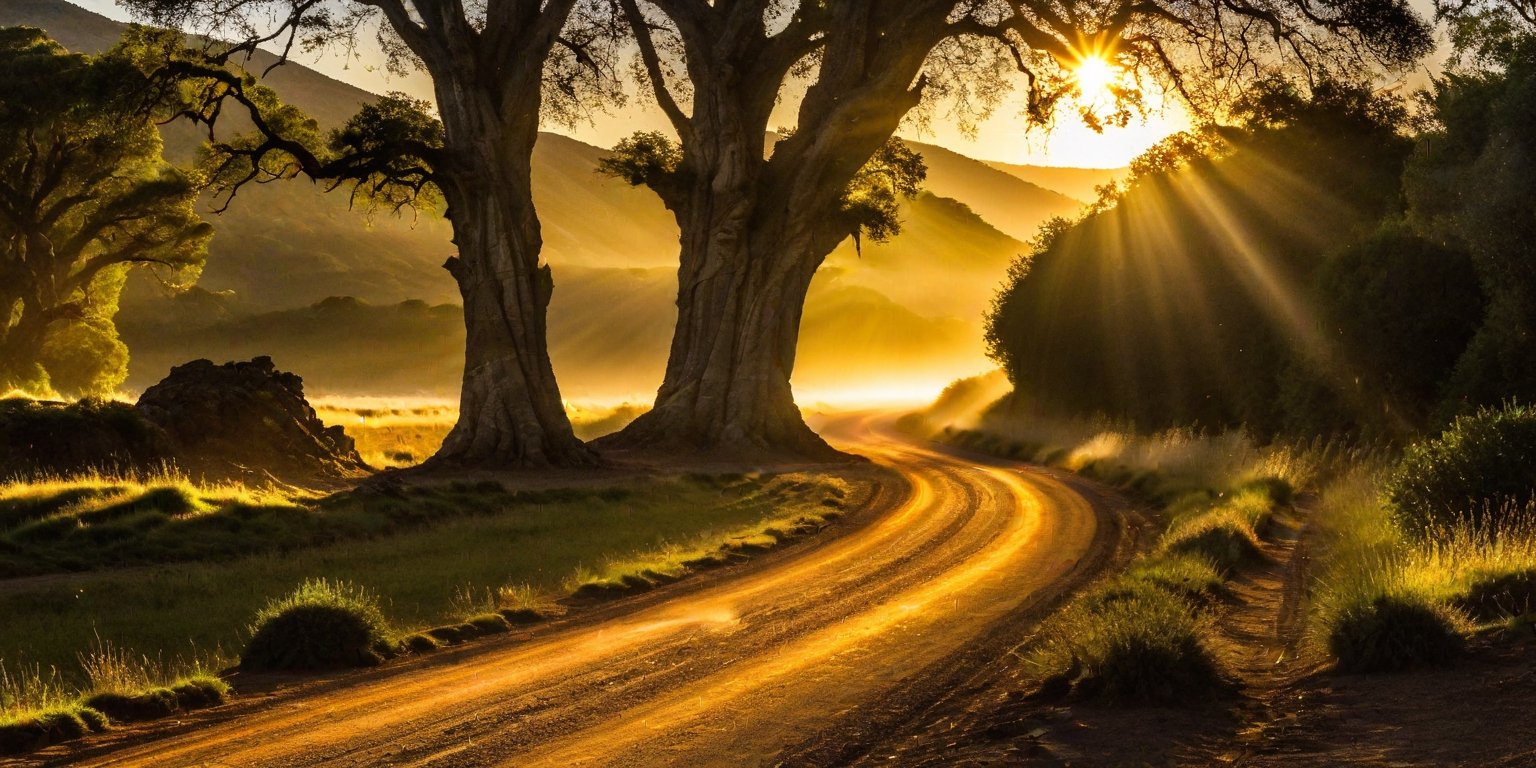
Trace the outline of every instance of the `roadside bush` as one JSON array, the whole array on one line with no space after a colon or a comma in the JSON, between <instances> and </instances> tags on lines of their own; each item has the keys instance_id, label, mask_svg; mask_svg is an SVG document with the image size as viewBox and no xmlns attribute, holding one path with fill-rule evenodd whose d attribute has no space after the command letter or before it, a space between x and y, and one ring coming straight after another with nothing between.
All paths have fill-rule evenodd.
<instances>
[{"instance_id":1,"label":"roadside bush","mask_svg":"<svg viewBox=\"0 0 1536 768\"><path fill-rule=\"evenodd\" d=\"M1482 409L1474 415L1460 417L1440 437L1411 446L1387 482L1385 491L1398 523L1408 535L1423 539L1437 530L1465 521L1479 528L1507 524L1514 517L1528 513L1528 507L1536 498L1536 409L1518 404L1495 409Z\"/></svg>"},{"instance_id":2,"label":"roadside bush","mask_svg":"<svg viewBox=\"0 0 1536 768\"><path fill-rule=\"evenodd\" d=\"M1228 510L1218 510L1197 517L1177 526L1165 534L1162 544L1163 550L1170 555L1195 555L1203 558L1225 576L1242 564L1260 557L1260 550L1256 535L1250 523L1238 513Z\"/></svg>"},{"instance_id":3,"label":"roadside bush","mask_svg":"<svg viewBox=\"0 0 1536 768\"><path fill-rule=\"evenodd\" d=\"M1431 600L1414 596L1379 595L1371 599L1343 607L1334 618L1328 640L1330 650L1337 659L1340 670L1354 672L1388 672L1426 666L1444 665L1463 650L1463 641L1454 616Z\"/></svg>"},{"instance_id":4,"label":"roadside bush","mask_svg":"<svg viewBox=\"0 0 1536 768\"><path fill-rule=\"evenodd\" d=\"M1064 670L1080 669L1075 691L1083 696L1133 702L1156 701L1179 701L1211 693L1225 685L1212 656L1200 639L1206 627L1194 606L1172 594L1136 579L1122 579L1089 595L1048 621L1029 660L1045 676L1060 676Z\"/></svg>"},{"instance_id":5,"label":"roadside bush","mask_svg":"<svg viewBox=\"0 0 1536 768\"><path fill-rule=\"evenodd\" d=\"M270 603L258 613L251 627L252 637L241 658L242 668L260 670L298 670L375 665L390 651L387 625L374 595L350 583L319 579L306 581L290 595Z\"/></svg>"}]
</instances>

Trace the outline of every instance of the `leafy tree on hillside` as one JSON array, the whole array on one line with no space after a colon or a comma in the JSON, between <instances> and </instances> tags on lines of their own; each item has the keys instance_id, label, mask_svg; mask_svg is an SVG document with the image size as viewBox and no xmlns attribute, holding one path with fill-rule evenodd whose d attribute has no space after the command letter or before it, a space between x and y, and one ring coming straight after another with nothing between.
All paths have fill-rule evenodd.
<instances>
[{"instance_id":1,"label":"leafy tree on hillside","mask_svg":"<svg viewBox=\"0 0 1536 768\"><path fill-rule=\"evenodd\" d=\"M0 390L16 387L81 394L111 391L126 377L127 354L112 322L127 269L153 267L162 279L183 285L197 279L212 229L193 211L200 179L162 160L160 137L152 118L155 101L149 83L121 48L98 57L70 54L38 29L19 27L0 29Z\"/></svg>"},{"instance_id":2,"label":"leafy tree on hillside","mask_svg":"<svg viewBox=\"0 0 1536 768\"><path fill-rule=\"evenodd\" d=\"M679 150L653 153L635 176L656 190L682 229L677 330L656 407L613 442L620 447L668 447L825 457L835 455L803 422L790 388L800 317L811 278L829 252L860 229L843 203L850 186L906 119L936 119L938 105L955 105L962 125L1000 105L1015 72L1028 89L1029 116L1045 120L1060 101L1081 90L1072 68L1089 59L1127 71L1126 84L1151 77L1195 104L1221 104L1224 84L1251 80L1276 67L1403 66L1429 50L1429 31L1404 0L1360 0L1323 6L1299 0L1049 0L1043 3L1014 0L549 0L124 0L153 21L237 43L212 57L219 66L265 43L276 48L354 46L373 28L395 67L430 74L444 128L442 149L416 155L445 199L460 250L454 271L464 291L469 340L461 420L438 460L459 464L586 463L591 457L569 433L548 361L544 316L553 281L539 260L540 236L529 184L529 160L540 117L572 120L613 82L616 25L626 26L637 53L636 69L673 129ZM275 164L239 180L303 172L317 178L338 178L295 120L291 132L265 130L253 160ZM794 134L765 158L762 145L782 95L801 94ZM215 104L233 98L258 114L266 111L239 79L225 77L212 90ZM1125 114L1141 89L1122 84L1110 122Z\"/></svg>"}]
</instances>

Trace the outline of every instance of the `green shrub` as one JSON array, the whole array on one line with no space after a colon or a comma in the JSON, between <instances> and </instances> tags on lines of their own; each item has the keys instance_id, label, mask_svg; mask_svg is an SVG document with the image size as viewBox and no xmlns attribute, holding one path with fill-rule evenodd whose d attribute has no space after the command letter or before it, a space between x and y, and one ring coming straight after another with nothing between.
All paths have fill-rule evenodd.
<instances>
[{"instance_id":1,"label":"green shrub","mask_svg":"<svg viewBox=\"0 0 1536 768\"><path fill-rule=\"evenodd\" d=\"M1474 619L1481 621L1492 621L1508 617L1515 617L1536 612L1536 570L1523 570L1485 576L1474 581L1465 595L1456 600L1455 604Z\"/></svg>"},{"instance_id":2,"label":"green shrub","mask_svg":"<svg viewBox=\"0 0 1536 768\"><path fill-rule=\"evenodd\" d=\"M1517 404L1495 409L1483 409L1474 415L1460 417L1439 437L1411 446L1386 484L1385 491L1398 523L1408 534L1421 538L1465 520L1480 528L1509 522L1508 517L1523 513L1536 498L1536 409Z\"/></svg>"},{"instance_id":3,"label":"green shrub","mask_svg":"<svg viewBox=\"0 0 1536 768\"><path fill-rule=\"evenodd\" d=\"M1205 625L1193 606L1181 598L1139 580L1123 579L1084 597L1050 620L1042 630L1030 660L1038 670L1054 677L1066 670L1080 668L1075 690L1081 695L1123 701L1178 701L1208 695L1226 685L1211 655L1200 640Z\"/></svg>"},{"instance_id":4,"label":"green shrub","mask_svg":"<svg viewBox=\"0 0 1536 768\"><path fill-rule=\"evenodd\" d=\"M441 646L438 641L430 635L423 633L413 633L403 638L401 642L403 648L412 653L426 653L437 649Z\"/></svg>"},{"instance_id":5,"label":"green shrub","mask_svg":"<svg viewBox=\"0 0 1536 768\"><path fill-rule=\"evenodd\" d=\"M333 582L320 579L306 581L290 595L270 603L258 613L251 628L252 636L242 656L241 666L250 669L279 670L317 669L378 664L389 650L387 625L374 597L365 590L346 582Z\"/></svg>"},{"instance_id":6,"label":"green shrub","mask_svg":"<svg viewBox=\"0 0 1536 768\"><path fill-rule=\"evenodd\" d=\"M1242 564L1258 558L1260 551L1256 535L1247 521L1235 513L1219 511L1199 516L1173 528L1164 537L1162 544L1164 552L1170 555L1194 555L1204 558L1224 577Z\"/></svg>"},{"instance_id":7,"label":"green shrub","mask_svg":"<svg viewBox=\"0 0 1536 768\"><path fill-rule=\"evenodd\" d=\"M1334 616L1328 639L1330 651L1336 656L1340 670L1355 672L1387 672L1425 666L1443 665L1458 655L1464 647L1455 616L1429 600L1410 596L1379 595L1374 598L1345 607Z\"/></svg>"}]
</instances>

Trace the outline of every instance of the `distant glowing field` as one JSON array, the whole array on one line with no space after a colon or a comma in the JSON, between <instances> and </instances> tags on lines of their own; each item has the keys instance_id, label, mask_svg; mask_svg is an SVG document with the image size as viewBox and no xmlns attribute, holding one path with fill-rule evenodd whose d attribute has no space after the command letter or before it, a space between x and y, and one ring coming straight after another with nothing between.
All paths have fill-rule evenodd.
<instances>
[{"instance_id":1,"label":"distant glowing field","mask_svg":"<svg viewBox=\"0 0 1536 768\"><path fill-rule=\"evenodd\" d=\"M382 469L415 466L437 452L458 417L457 403L445 399L323 396L314 398L312 402L320 419L329 425L339 425L356 441L358 450L365 462L374 467ZM567 403L567 410L578 437L590 440L622 429L648 408L630 403L592 403Z\"/></svg>"}]
</instances>

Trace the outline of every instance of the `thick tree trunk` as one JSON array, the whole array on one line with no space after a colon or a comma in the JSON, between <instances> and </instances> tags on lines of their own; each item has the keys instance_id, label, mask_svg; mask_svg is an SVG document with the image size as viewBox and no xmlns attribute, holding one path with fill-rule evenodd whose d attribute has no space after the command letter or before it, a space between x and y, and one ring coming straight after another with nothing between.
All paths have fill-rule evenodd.
<instances>
[{"instance_id":1,"label":"thick tree trunk","mask_svg":"<svg viewBox=\"0 0 1536 768\"><path fill-rule=\"evenodd\" d=\"M555 466L578 467L597 464L596 454L575 437L558 389L547 347L546 312L554 288L549 268L541 262L542 241L531 192L531 156L537 136L536 116L508 126L485 98L440 87L439 98L454 164L437 172L460 253L445 265L457 280L463 297L467 336L465 367L458 422L428 467L510 468Z\"/></svg>"},{"instance_id":2,"label":"thick tree trunk","mask_svg":"<svg viewBox=\"0 0 1536 768\"><path fill-rule=\"evenodd\" d=\"M617 435L599 443L604 448L637 448L702 452L721 458L763 460L847 461L850 457L833 449L806 425L792 394L791 381L803 308L812 277L825 256L781 218L770 225L754 227L747 223L747 215L737 214L685 229L679 274L678 319L664 380L653 409ZM710 210L749 212L755 207L746 195L732 199L716 194Z\"/></svg>"}]
</instances>

